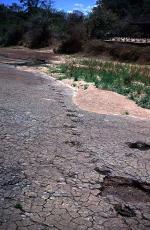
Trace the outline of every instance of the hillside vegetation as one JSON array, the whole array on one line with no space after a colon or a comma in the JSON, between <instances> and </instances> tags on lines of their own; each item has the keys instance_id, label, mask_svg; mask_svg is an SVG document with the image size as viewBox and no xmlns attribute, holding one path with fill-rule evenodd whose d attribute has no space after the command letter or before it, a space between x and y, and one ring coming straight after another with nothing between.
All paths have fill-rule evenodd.
<instances>
[{"instance_id":1,"label":"hillside vegetation","mask_svg":"<svg viewBox=\"0 0 150 230\"><path fill-rule=\"evenodd\" d=\"M19 44L32 48L36 48L48 46L55 42L62 43L59 49L60 52L73 53L81 51L83 44L85 44L87 40L100 39L104 39L115 36L145 37L149 35L149 28L142 24L134 23L141 18L145 20L149 20L150 10L150 0L97 0L96 5L90 13L86 15L79 11L75 11L71 13L68 13L54 9L50 1L44 0L20 0L20 4L13 3L12 5L8 6L1 4L0 7L0 46L16 45Z\"/></svg>"}]
</instances>

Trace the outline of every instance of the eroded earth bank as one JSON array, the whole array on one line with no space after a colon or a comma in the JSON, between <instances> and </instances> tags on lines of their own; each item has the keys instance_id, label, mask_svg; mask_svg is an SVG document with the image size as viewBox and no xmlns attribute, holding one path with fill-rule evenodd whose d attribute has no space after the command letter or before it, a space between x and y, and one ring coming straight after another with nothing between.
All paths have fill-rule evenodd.
<instances>
[{"instance_id":1,"label":"eroded earth bank","mask_svg":"<svg viewBox=\"0 0 150 230\"><path fill-rule=\"evenodd\" d=\"M0 67L0 230L50 230L116 230L121 229L134 230L145 230L150 228L150 168L149 164L150 156L150 121L118 116L104 115L82 111L72 103L72 90L60 83L44 74L24 72L8 65L1 64Z\"/></svg>"}]
</instances>

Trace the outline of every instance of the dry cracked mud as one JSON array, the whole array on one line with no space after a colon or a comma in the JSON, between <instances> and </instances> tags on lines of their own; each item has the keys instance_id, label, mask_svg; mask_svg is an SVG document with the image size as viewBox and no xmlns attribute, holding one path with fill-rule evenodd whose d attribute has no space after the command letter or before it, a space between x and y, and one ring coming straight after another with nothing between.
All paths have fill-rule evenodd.
<instances>
[{"instance_id":1,"label":"dry cracked mud","mask_svg":"<svg viewBox=\"0 0 150 230\"><path fill-rule=\"evenodd\" d=\"M95 230L146 230L150 229L150 151L149 147L150 141L150 121L108 115L100 115L83 111L76 107L72 102L72 90L66 87L62 84L44 74L19 71L14 67L8 65L0 64L0 230Z\"/></svg>"}]
</instances>

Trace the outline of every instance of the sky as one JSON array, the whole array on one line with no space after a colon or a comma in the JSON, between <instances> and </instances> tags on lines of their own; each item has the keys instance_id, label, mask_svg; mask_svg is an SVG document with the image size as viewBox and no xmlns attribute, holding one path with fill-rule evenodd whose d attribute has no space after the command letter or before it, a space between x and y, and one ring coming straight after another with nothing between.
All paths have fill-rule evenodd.
<instances>
[{"instance_id":1,"label":"sky","mask_svg":"<svg viewBox=\"0 0 150 230\"><path fill-rule=\"evenodd\" d=\"M53 0L54 4L53 4L55 8L57 8L59 10L63 10L67 12L70 12L74 10L79 10L85 13L89 12L94 5L95 5L96 1L97 0ZM19 0L0 0L0 3L8 4L8 5L12 3L12 2L16 2L18 1L19 3Z\"/></svg>"}]
</instances>

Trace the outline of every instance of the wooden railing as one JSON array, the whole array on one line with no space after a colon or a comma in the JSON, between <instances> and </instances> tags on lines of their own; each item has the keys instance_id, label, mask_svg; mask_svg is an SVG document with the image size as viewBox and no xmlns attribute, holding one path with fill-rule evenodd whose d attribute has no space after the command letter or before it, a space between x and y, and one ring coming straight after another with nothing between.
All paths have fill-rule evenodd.
<instances>
[{"instance_id":1,"label":"wooden railing","mask_svg":"<svg viewBox=\"0 0 150 230\"><path fill-rule=\"evenodd\" d=\"M137 38L123 37L114 37L112 38L107 39L104 41L113 42L117 42L130 43L145 44L150 44L150 38Z\"/></svg>"}]
</instances>

